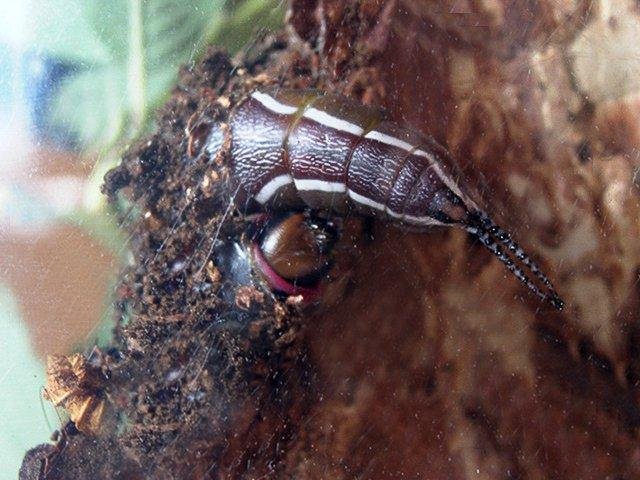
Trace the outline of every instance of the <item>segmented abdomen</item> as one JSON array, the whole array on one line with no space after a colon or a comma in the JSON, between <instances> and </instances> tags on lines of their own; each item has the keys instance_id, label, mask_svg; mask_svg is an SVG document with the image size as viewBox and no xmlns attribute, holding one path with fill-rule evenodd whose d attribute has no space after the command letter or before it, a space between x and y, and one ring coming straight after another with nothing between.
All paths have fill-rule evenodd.
<instances>
[{"instance_id":1,"label":"segmented abdomen","mask_svg":"<svg viewBox=\"0 0 640 480\"><path fill-rule=\"evenodd\" d=\"M261 204L278 204L286 207L301 199L309 207L342 211L349 205L361 212L416 226L438 225L452 223L447 214L468 201L445 171L443 161L433 149L426 138L416 132L386 120L381 110L361 105L345 98L312 90L254 91L249 98L235 109L230 118L231 140L231 156L240 204L254 200Z\"/></svg>"},{"instance_id":2,"label":"segmented abdomen","mask_svg":"<svg viewBox=\"0 0 640 480\"><path fill-rule=\"evenodd\" d=\"M230 158L233 174L235 202L240 208L255 203L272 208L288 209L303 203L313 208L343 213L346 208L353 208L365 214L420 228L436 225L448 225L460 227L471 233L534 293L561 310L563 303L549 280L511 237L485 214L471 198L462 192L451 174L453 163L447 152L433 140L407 128L388 121L380 110L358 104L346 98L311 90L301 91L280 89L267 91L255 91L231 112L229 123ZM226 143L220 129L212 129L206 149L211 153L216 152ZM524 272L530 271L547 292L543 292Z\"/></svg>"}]
</instances>

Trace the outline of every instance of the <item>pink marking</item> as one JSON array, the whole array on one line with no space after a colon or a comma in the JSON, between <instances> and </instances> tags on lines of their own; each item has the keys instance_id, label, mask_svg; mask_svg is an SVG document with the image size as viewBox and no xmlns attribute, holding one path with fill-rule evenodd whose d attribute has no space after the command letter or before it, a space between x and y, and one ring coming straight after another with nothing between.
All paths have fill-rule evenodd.
<instances>
[{"instance_id":1,"label":"pink marking","mask_svg":"<svg viewBox=\"0 0 640 480\"><path fill-rule=\"evenodd\" d=\"M272 289L289 295L302 295L305 301L311 301L317 298L320 293L320 287L305 287L297 286L280 276L269 264L258 245L253 244L252 247L253 258L268 284Z\"/></svg>"}]
</instances>

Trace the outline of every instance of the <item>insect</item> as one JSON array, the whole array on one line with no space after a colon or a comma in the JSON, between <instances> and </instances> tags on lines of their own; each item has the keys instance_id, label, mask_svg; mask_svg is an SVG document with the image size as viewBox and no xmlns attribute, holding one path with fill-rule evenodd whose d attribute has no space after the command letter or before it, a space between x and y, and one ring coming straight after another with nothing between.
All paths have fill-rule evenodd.
<instances>
[{"instance_id":1,"label":"insect","mask_svg":"<svg viewBox=\"0 0 640 480\"><path fill-rule=\"evenodd\" d=\"M416 131L388 120L382 109L361 105L348 98L315 90L260 89L254 91L230 112L228 130L213 129L206 141L206 150L213 155L224 145L228 145L237 205L244 211L257 206L265 211L292 210L305 205L310 208L340 214L351 211L422 231L438 225L462 228L474 236L489 250L524 284L539 297L561 310L564 304L547 277L505 230L496 225L454 179L455 164L448 152L433 139ZM535 284L524 270L533 275L542 288Z\"/></svg>"}]
</instances>

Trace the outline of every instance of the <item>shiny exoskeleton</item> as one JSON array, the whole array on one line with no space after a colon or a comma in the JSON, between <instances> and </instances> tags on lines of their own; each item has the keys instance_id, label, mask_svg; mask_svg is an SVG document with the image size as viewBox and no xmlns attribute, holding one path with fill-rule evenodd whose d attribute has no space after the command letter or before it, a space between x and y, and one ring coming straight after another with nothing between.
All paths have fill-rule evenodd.
<instances>
[{"instance_id":1,"label":"shiny exoskeleton","mask_svg":"<svg viewBox=\"0 0 640 480\"><path fill-rule=\"evenodd\" d=\"M337 239L336 227L330 221L297 213L288 212L283 215L276 215L263 225L253 244L253 258L266 281L274 290L291 295L300 294L314 298L319 294L318 285L331 266L332 248Z\"/></svg>"},{"instance_id":2,"label":"shiny exoskeleton","mask_svg":"<svg viewBox=\"0 0 640 480\"><path fill-rule=\"evenodd\" d=\"M224 145L228 146L233 175L235 202L242 211L257 205L267 210L296 208L303 204L311 208L340 213L351 211L421 230L436 226L452 226L462 228L472 234L507 266L509 270L537 295L561 310L563 303L548 279L506 232L495 224L457 182L453 160L446 150L432 139L416 131L388 120L381 109L361 105L347 98L314 90L269 89L255 91L231 111L227 130L213 129L207 141L207 150L213 155ZM547 292L539 288L524 272L525 267L533 274Z\"/></svg>"}]
</instances>

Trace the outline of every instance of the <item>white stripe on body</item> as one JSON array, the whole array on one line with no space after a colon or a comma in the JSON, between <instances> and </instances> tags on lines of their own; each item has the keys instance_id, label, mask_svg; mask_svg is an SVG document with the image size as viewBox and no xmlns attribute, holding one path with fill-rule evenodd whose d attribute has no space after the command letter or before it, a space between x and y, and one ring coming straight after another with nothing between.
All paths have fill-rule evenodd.
<instances>
[{"instance_id":1,"label":"white stripe on body","mask_svg":"<svg viewBox=\"0 0 640 480\"><path fill-rule=\"evenodd\" d=\"M345 187L345 185L339 182L330 182L314 179L293 179L297 189L303 191L318 191L328 193L346 193L354 202L374 209L385 213L394 218L404 222L416 225L447 225L429 216L418 216L402 214L389 209L387 205L374 201L367 197ZM276 177L271 183L279 177Z\"/></svg>"},{"instance_id":2,"label":"white stripe on body","mask_svg":"<svg viewBox=\"0 0 640 480\"><path fill-rule=\"evenodd\" d=\"M309 107L303 112L303 116L318 123L333 129L353 134L357 136L362 136L365 130L357 125L329 114L313 107ZM254 91L251 96L269 110L279 114L290 115L296 113L299 107L290 106L282 103L269 95L258 91Z\"/></svg>"},{"instance_id":3,"label":"white stripe on body","mask_svg":"<svg viewBox=\"0 0 640 480\"><path fill-rule=\"evenodd\" d=\"M402 140L380 132L373 130L365 134L365 138L375 140L388 145L397 147L404 150L408 152L412 152L416 147L412 145L407 142Z\"/></svg>"},{"instance_id":4,"label":"white stripe on body","mask_svg":"<svg viewBox=\"0 0 640 480\"><path fill-rule=\"evenodd\" d=\"M429 216L422 216L404 215L402 221L414 225L422 225L443 226L451 226L449 225Z\"/></svg>"},{"instance_id":5,"label":"white stripe on body","mask_svg":"<svg viewBox=\"0 0 640 480\"><path fill-rule=\"evenodd\" d=\"M374 130L369 132L365 136L365 138L376 140L382 143L400 148L414 155L425 158L428 160L439 178L449 189L466 203L470 203L474 208L479 208L475 203L465 195L464 195L456 184L440 167L433 155L412 145L407 142Z\"/></svg>"},{"instance_id":6,"label":"white stripe on body","mask_svg":"<svg viewBox=\"0 0 640 480\"><path fill-rule=\"evenodd\" d=\"M357 193L350 189L348 191L348 196L355 202L383 212L387 210L384 204L377 202L372 200L367 197Z\"/></svg>"},{"instance_id":7,"label":"white stripe on body","mask_svg":"<svg viewBox=\"0 0 640 480\"><path fill-rule=\"evenodd\" d=\"M318 109L311 107L304 111L303 117L307 118L325 126L336 130L346 132L358 136L362 136L364 132L363 128L357 125L338 118Z\"/></svg>"},{"instance_id":8,"label":"white stripe on body","mask_svg":"<svg viewBox=\"0 0 640 480\"><path fill-rule=\"evenodd\" d=\"M386 213L388 215L393 218L398 219L402 222L418 225L447 225L427 215L423 216L417 216L398 213L388 208L388 206L372 200L367 197L357 193L350 189L348 191L348 196L355 202Z\"/></svg>"},{"instance_id":9,"label":"white stripe on body","mask_svg":"<svg viewBox=\"0 0 640 480\"><path fill-rule=\"evenodd\" d=\"M294 179L295 186L298 190L307 191L320 191L330 193L346 193L346 187L343 183L339 182L330 182L321 180L311 179Z\"/></svg>"},{"instance_id":10,"label":"white stripe on body","mask_svg":"<svg viewBox=\"0 0 640 480\"><path fill-rule=\"evenodd\" d=\"M255 196L255 200L262 204L266 203L268 201L283 187L294 182L293 177L289 174L284 174L275 177L265 184Z\"/></svg>"},{"instance_id":11,"label":"white stripe on body","mask_svg":"<svg viewBox=\"0 0 640 480\"><path fill-rule=\"evenodd\" d=\"M298 107L287 105L280 102L274 98L264 93L258 91L254 91L251 95L252 98L256 100L260 103L266 108L272 112L284 115L292 115L298 111Z\"/></svg>"},{"instance_id":12,"label":"white stripe on body","mask_svg":"<svg viewBox=\"0 0 640 480\"><path fill-rule=\"evenodd\" d=\"M454 181L447 175L443 172L438 163L432 155L425 151L418 149L416 149L413 154L420 157L427 158L436 173L442 182L456 195L466 203L470 203L473 207L478 208L478 206L474 202L461 192L461 191Z\"/></svg>"}]
</instances>

